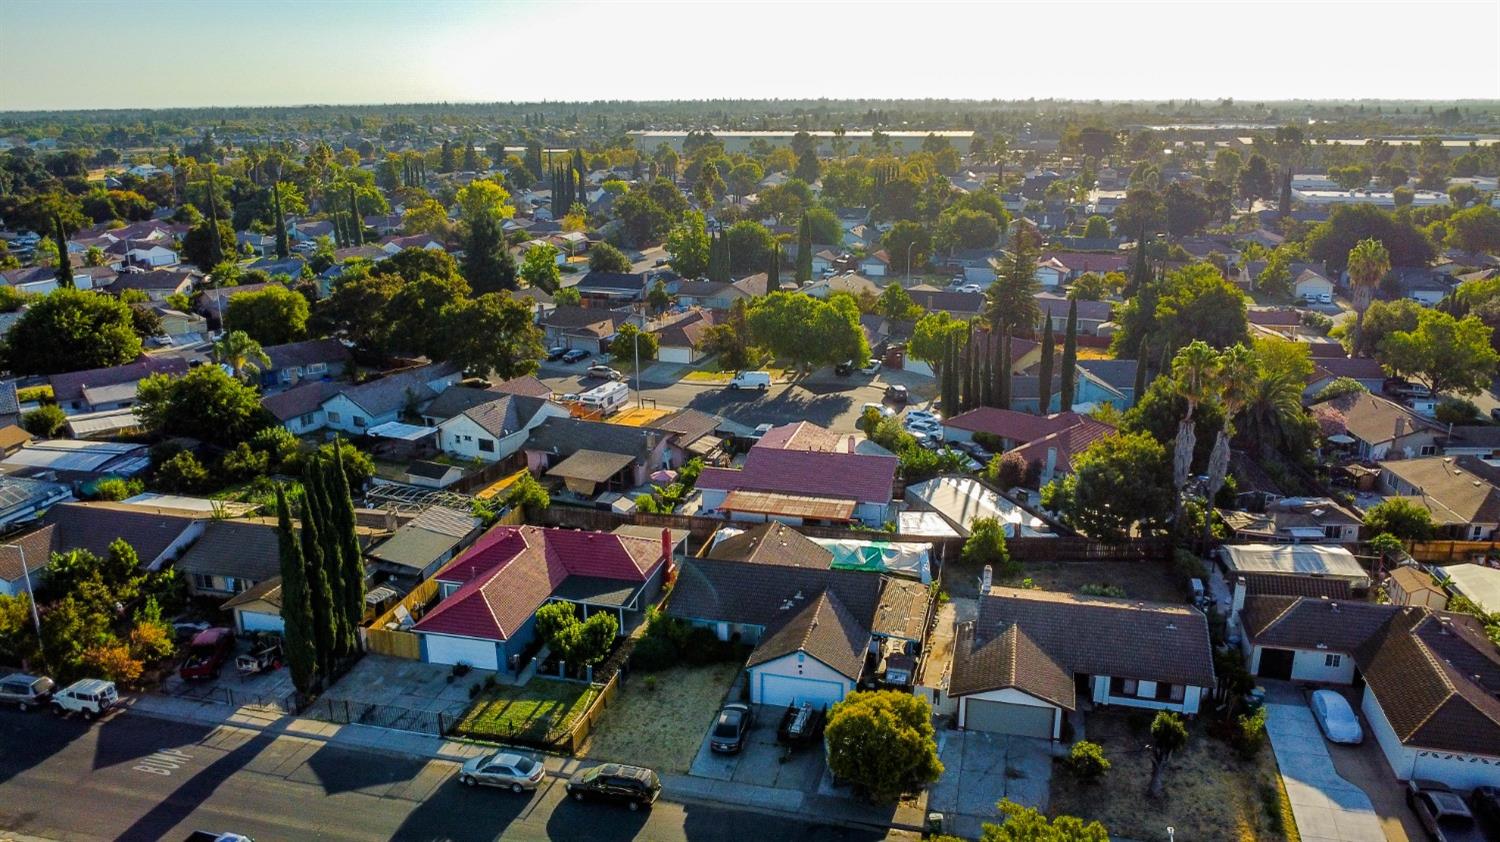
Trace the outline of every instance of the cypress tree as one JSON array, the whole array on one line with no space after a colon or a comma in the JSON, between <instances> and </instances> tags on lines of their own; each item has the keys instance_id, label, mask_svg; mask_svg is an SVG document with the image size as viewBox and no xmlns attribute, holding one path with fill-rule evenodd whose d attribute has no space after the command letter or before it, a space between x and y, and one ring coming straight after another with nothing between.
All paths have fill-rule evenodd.
<instances>
[{"instance_id":1,"label":"cypress tree","mask_svg":"<svg viewBox=\"0 0 1500 842\"><path fill-rule=\"evenodd\" d=\"M344 551L332 505L329 484L329 463L325 458L309 460L310 474L303 480L309 499L313 500L318 536L321 546L324 567L329 581L332 599L331 610L335 624L335 656L343 657L350 653L355 632L349 624L343 559Z\"/></svg>"},{"instance_id":2,"label":"cypress tree","mask_svg":"<svg viewBox=\"0 0 1500 842\"><path fill-rule=\"evenodd\" d=\"M1054 348L1053 343L1052 323L1050 315L1045 317L1045 325L1042 339L1041 358L1038 375L1038 414L1044 416L1050 414L1051 401L1053 393L1052 389Z\"/></svg>"},{"instance_id":3,"label":"cypress tree","mask_svg":"<svg viewBox=\"0 0 1500 842\"><path fill-rule=\"evenodd\" d=\"M1136 362L1137 366L1134 381L1134 392L1132 396L1132 407L1139 403L1147 386L1149 337L1142 337Z\"/></svg>"},{"instance_id":4,"label":"cypress tree","mask_svg":"<svg viewBox=\"0 0 1500 842\"><path fill-rule=\"evenodd\" d=\"M1000 407L1004 409L1010 409L1012 402L1012 346L1010 329L1007 325L1003 331L1000 352L1000 367L998 388L1001 396L1000 401Z\"/></svg>"},{"instance_id":5,"label":"cypress tree","mask_svg":"<svg viewBox=\"0 0 1500 842\"><path fill-rule=\"evenodd\" d=\"M314 622L302 552L296 533L292 530L290 511L284 488L278 483L276 490L282 604L281 615L283 619L283 649L292 679L297 690L304 695L310 693L315 683L318 658L314 630Z\"/></svg>"},{"instance_id":6,"label":"cypress tree","mask_svg":"<svg viewBox=\"0 0 1500 842\"><path fill-rule=\"evenodd\" d=\"M350 630L350 645L351 651L359 648L358 630L364 618L365 575L363 557L355 527L355 513L349 484L342 458L341 442L336 439L334 445L334 459L330 464L326 485L328 490L332 532L340 546L343 565L343 595L347 622Z\"/></svg>"},{"instance_id":7,"label":"cypress tree","mask_svg":"<svg viewBox=\"0 0 1500 842\"><path fill-rule=\"evenodd\" d=\"M1124 295L1127 299L1133 296L1144 287L1149 280L1149 267L1146 254L1146 237L1144 227L1138 237L1131 276Z\"/></svg>"},{"instance_id":8,"label":"cypress tree","mask_svg":"<svg viewBox=\"0 0 1500 842\"><path fill-rule=\"evenodd\" d=\"M773 292L777 290L779 286L780 260L780 241L773 241L769 256L769 264L767 268L768 282L767 290Z\"/></svg>"},{"instance_id":9,"label":"cypress tree","mask_svg":"<svg viewBox=\"0 0 1500 842\"><path fill-rule=\"evenodd\" d=\"M348 189L351 220L352 245L357 246L363 245L363 222L358 210L357 198L355 188L351 181Z\"/></svg>"},{"instance_id":10,"label":"cypress tree","mask_svg":"<svg viewBox=\"0 0 1500 842\"><path fill-rule=\"evenodd\" d=\"M994 361L992 355L987 354L980 356L980 368L978 380L979 386L979 392L977 404L981 406L994 406L996 398L994 386Z\"/></svg>"},{"instance_id":11,"label":"cypress tree","mask_svg":"<svg viewBox=\"0 0 1500 842\"><path fill-rule=\"evenodd\" d=\"M961 402L964 411L975 408L977 401L978 392L976 388L979 367L976 363L976 357L980 353L973 323L970 321L964 357L964 376L962 389Z\"/></svg>"},{"instance_id":12,"label":"cypress tree","mask_svg":"<svg viewBox=\"0 0 1500 842\"><path fill-rule=\"evenodd\" d=\"M1061 395L1060 407L1062 411L1069 411L1074 403L1076 386L1077 342L1077 299L1071 299L1070 304L1064 346L1062 354L1060 391Z\"/></svg>"},{"instance_id":13,"label":"cypress tree","mask_svg":"<svg viewBox=\"0 0 1500 842\"><path fill-rule=\"evenodd\" d=\"M211 249L215 266L223 261L222 241L219 235L219 215L216 195L214 169L210 168L208 172L207 185L207 195L210 213L209 217L211 236Z\"/></svg>"},{"instance_id":14,"label":"cypress tree","mask_svg":"<svg viewBox=\"0 0 1500 842\"><path fill-rule=\"evenodd\" d=\"M319 671L325 675L331 674L335 656L340 615L325 561L316 508L314 484L308 480L316 474L313 464L317 457L308 458L304 471L304 490L300 539L308 583Z\"/></svg>"},{"instance_id":15,"label":"cypress tree","mask_svg":"<svg viewBox=\"0 0 1500 842\"><path fill-rule=\"evenodd\" d=\"M798 252L795 279L799 285L809 282L812 277L812 242L810 218L804 214L799 225L798 240Z\"/></svg>"},{"instance_id":16,"label":"cypress tree","mask_svg":"<svg viewBox=\"0 0 1500 842\"><path fill-rule=\"evenodd\" d=\"M67 236L61 216L54 216L55 227L55 235L57 243L59 262L56 274L56 279L59 287L70 288L74 286L70 259L67 246Z\"/></svg>"},{"instance_id":17,"label":"cypress tree","mask_svg":"<svg viewBox=\"0 0 1500 842\"><path fill-rule=\"evenodd\" d=\"M273 182L273 198L275 217L276 254L279 259L286 259L289 255L290 248L288 234L282 205L279 193L279 179Z\"/></svg>"}]
</instances>

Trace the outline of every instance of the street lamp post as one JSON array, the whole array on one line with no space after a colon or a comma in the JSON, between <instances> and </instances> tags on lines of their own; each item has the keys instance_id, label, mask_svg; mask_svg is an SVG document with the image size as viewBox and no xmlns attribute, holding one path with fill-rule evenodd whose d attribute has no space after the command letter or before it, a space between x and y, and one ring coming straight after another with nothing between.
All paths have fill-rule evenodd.
<instances>
[{"instance_id":1,"label":"street lamp post","mask_svg":"<svg viewBox=\"0 0 1500 842\"><path fill-rule=\"evenodd\" d=\"M912 249L915 244L914 240L908 244L906 259L906 274L907 286L910 287L911 273L911 259Z\"/></svg>"},{"instance_id":2,"label":"street lamp post","mask_svg":"<svg viewBox=\"0 0 1500 842\"><path fill-rule=\"evenodd\" d=\"M35 595L23 546L18 543L7 545L15 548L19 553L23 572L24 581L33 620L39 643L42 638L42 630Z\"/></svg>"}]
</instances>

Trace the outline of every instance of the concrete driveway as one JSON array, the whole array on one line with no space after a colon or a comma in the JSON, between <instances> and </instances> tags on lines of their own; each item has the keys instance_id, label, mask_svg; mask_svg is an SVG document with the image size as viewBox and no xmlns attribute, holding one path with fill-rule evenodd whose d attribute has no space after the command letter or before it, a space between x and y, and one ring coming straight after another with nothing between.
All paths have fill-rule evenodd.
<instances>
[{"instance_id":1,"label":"concrete driveway","mask_svg":"<svg viewBox=\"0 0 1500 842\"><path fill-rule=\"evenodd\" d=\"M1272 688L1267 710L1267 730L1292 807L1299 834L1303 842L1367 842L1384 839L1385 835L1370 799L1364 791L1339 775L1335 767L1327 744L1308 707L1296 690L1287 685Z\"/></svg>"},{"instance_id":2,"label":"concrete driveway","mask_svg":"<svg viewBox=\"0 0 1500 842\"><path fill-rule=\"evenodd\" d=\"M706 731L690 770L692 776L734 783L793 790L808 793L817 791L825 766L822 740L788 753L777 741L777 730L783 709L764 706L755 706L755 719L744 748L737 754L721 754L710 751L709 738L713 725Z\"/></svg>"},{"instance_id":3,"label":"concrete driveway","mask_svg":"<svg viewBox=\"0 0 1500 842\"><path fill-rule=\"evenodd\" d=\"M966 838L980 838L983 822L998 822L997 802L1005 799L1046 812L1049 803L1052 768L1051 743L1041 739L971 731L939 730L938 737L940 758L944 768L943 776L928 789L928 811L944 813L944 832Z\"/></svg>"}]
</instances>

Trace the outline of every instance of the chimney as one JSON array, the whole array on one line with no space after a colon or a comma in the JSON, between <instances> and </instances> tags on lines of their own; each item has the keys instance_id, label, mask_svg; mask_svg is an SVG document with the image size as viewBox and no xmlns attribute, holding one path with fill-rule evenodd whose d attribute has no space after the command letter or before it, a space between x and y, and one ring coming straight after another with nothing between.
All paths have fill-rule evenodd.
<instances>
[{"instance_id":1,"label":"chimney","mask_svg":"<svg viewBox=\"0 0 1500 842\"><path fill-rule=\"evenodd\" d=\"M993 571L991 565L986 564L982 570L980 582L980 594L983 595L989 592L993 583Z\"/></svg>"},{"instance_id":2,"label":"chimney","mask_svg":"<svg viewBox=\"0 0 1500 842\"><path fill-rule=\"evenodd\" d=\"M1228 622L1231 627L1234 623L1236 618L1243 609L1248 589L1246 580L1242 575L1236 579L1234 586L1231 603L1231 608Z\"/></svg>"},{"instance_id":3,"label":"chimney","mask_svg":"<svg viewBox=\"0 0 1500 842\"><path fill-rule=\"evenodd\" d=\"M1397 416L1394 426L1394 438L1397 439L1401 438L1405 434L1406 424L1406 419L1403 414Z\"/></svg>"},{"instance_id":4,"label":"chimney","mask_svg":"<svg viewBox=\"0 0 1500 842\"><path fill-rule=\"evenodd\" d=\"M1057 451L1056 447L1049 447L1047 450L1046 459L1040 480L1040 483L1044 485L1052 480L1055 474L1057 462Z\"/></svg>"}]
</instances>

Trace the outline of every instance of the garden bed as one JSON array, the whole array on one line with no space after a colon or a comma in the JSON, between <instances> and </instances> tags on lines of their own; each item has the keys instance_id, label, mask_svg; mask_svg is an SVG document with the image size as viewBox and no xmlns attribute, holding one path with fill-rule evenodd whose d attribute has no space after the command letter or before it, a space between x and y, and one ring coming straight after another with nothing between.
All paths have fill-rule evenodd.
<instances>
[{"instance_id":1,"label":"garden bed","mask_svg":"<svg viewBox=\"0 0 1500 842\"><path fill-rule=\"evenodd\" d=\"M453 732L457 735L496 742L521 741L533 744L554 742L566 734L575 722L588 708L598 691L592 684L537 677L523 687L503 686L491 687L480 693Z\"/></svg>"},{"instance_id":2,"label":"garden bed","mask_svg":"<svg viewBox=\"0 0 1500 842\"><path fill-rule=\"evenodd\" d=\"M634 672L580 751L580 756L647 766L660 772L679 773L687 771L724 696L740 669L739 663L720 663L701 667L678 667L656 673Z\"/></svg>"},{"instance_id":3,"label":"garden bed","mask_svg":"<svg viewBox=\"0 0 1500 842\"><path fill-rule=\"evenodd\" d=\"M1213 839L1246 842L1295 842L1299 839L1272 750L1268 743L1254 760L1241 761L1229 746L1208 736L1203 719L1190 725L1188 745L1169 762L1164 797L1155 801L1144 796L1151 774L1151 754L1142 748L1149 742L1149 716L1097 711L1086 715L1087 740L1100 743L1112 767L1098 784L1080 784L1060 762L1053 777L1050 808L1054 815L1072 815L1102 822L1113 838L1160 839L1165 827L1175 826L1178 839Z\"/></svg>"}]
</instances>

